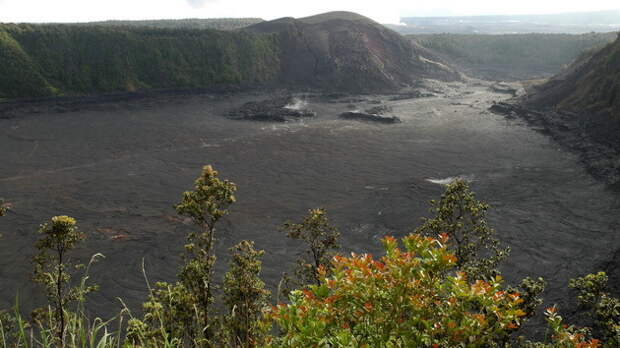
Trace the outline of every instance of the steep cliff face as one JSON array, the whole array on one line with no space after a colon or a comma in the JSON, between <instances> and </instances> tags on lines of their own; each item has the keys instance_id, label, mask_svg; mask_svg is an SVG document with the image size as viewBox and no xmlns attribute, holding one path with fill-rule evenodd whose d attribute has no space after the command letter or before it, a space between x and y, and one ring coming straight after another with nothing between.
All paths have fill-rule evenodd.
<instances>
[{"instance_id":1,"label":"steep cliff face","mask_svg":"<svg viewBox=\"0 0 620 348\"><path fill-rule=\"evenodd\" d=\"M0 25L0 98L13 98L89 94L105 92L131 91L139 89L151 89L203 88L221 85L234 85L273 82L279 75L279 52L275 35L259 35L246 32L225 32L216 30L109 27L78 25Z\"/></svg>"},{"instance_id":2,"label":"steep cliff face","mask_svg":"<svg viewBox=\"0 0 620 348\"><path fill-rule=\"evenodd\" d=\"M395 32L365 17L350 12L332 12L324 14L300 19L286 18L260 23L245 29L257 33L277 33L280 44L281 80L286 83L333 90L365 92L394 90L412 83L418 78L433 78L445 80L456 80L460 78L459 74L451 68L424 55L426 52Z\"/></svg>"}]
</instances>

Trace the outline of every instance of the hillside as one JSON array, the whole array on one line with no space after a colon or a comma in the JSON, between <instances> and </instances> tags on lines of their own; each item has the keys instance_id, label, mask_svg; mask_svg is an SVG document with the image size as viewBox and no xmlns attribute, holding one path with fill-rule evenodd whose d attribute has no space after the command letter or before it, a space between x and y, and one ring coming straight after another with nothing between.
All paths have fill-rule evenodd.
<instances>
[{"instance_id":1,"label":"hillside","mask_svg":"<svg viewBox=\"0 0 620 348\"><path fill-rule=\"evenodd\" d=\"M72 25L51 25L5 24L0 26L0 98L33 97L86 94L143 89L201 88L230 84L251 84L271 81L279 74L278 51L275 37L271 35L258 35L245 32L226 32L214 30L111 27Z\"/></svg>"},{"instance_id":2,"label":"hillside","mask_svg":"<svg viewBox=\"0 0 620 348\"><path fill-rule=\"evenodd\" d=\"M388 92L407 86L424 77L446 80L460 79L458 73L441 62L427 50L368 18L350 12L333 12L301 19L285 18L268 22L260 22L242 30L224 31L200 28L216 23L203 20L144 21L36 25L26 24L0 24L0 76L0 98L41 97L155 89L206 88L223 85L235 85L270 84L283 87L310 88L344 92ZM224 20L219 23L226 26L245 25L248 21L236 23Z\"/></svg>"},{"instance_id":3,"label":"hillside","mask_svg":"<svg viewBox=\"0 0 620 348\"><path fill-rule=\"evenodd\" d=\"M530 83L524 84L527 94L508 103L499 103L491 107L492 111L506 115L510 118L519 116L537 129L549 135L565 148L578 154L580 159L590 174L620 190L620 139L617 134L620 130L620 35L616 41L599 50L581 55L575 62L559 74L542 84Z\"/></svg>"},{"instance_id":4,"label":"hillside","mask_svg":"<svg viewBox=\"0 0 620 348\"><path fill-rule=\"evenodd\" d=\"M331 12L301 19L286 18L260 23L249 27L244 30L256 33L274 33L278 35L280 44L282 80L287 84L314 87L333 90L366 92L394 90L413 83L417 79L424 77L451 80L459 79L459 74L445 65L421 54L425 53L399 34L365 17L349 12Z\"/></svg>"},{"instance_id":5,"label":"hillside","mask_svg":"<svg viewBox=\"0 0 620 348\"><path fill-rule=\"evenodd\" d=\"M590 132L601 140L612 141L619 144L616 134L620 127L620 35L615 42L592 54L584 56L565 71L544 84L534 88L523 103L529 107L540 109L553 109L563 112L573 113Z\"/></svg>"},{"instance_id":6,"label":"hillside","mask_svg":"<svg viewBox=\"0 0 620 348\"><path fill-rule=\"evenodd\" d=\"M257 18L208 18L204 19L196 18L190 18L186 19L158 20L114 20L95 22L84 23L80 25L94 26L92 25L118 27L141 27L164 28L171 29L175 28L192 29L206 29L229 30L234 30L246 27L263 21L263 19Z\"/></svg>"},{"instance_id":7,"label":"hillside","mask_svg":"<svg viewBox=\"0 0 620 348\"><path fill-rule=\"evenodd\" d=\"M616 33L591 33L578 35L562 34L535 34L479 35L449 34L414 35L407 37L438 54L445 60L456 66L470 76L493 80L506 80L510 81L551 77L560 72L563 67L569 64L585 51L602 48L616 38Z\"/></svg>"}]
</instances>

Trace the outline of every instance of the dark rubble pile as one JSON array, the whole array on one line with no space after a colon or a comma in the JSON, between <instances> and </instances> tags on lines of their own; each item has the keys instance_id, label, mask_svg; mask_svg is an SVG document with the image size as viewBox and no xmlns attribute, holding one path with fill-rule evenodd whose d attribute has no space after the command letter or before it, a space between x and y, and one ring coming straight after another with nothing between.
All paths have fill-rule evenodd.
<instances>
[{"instance_id":1,"label":"dark rubble pile","mask_svg":"<svg viewBox=\"0 0 620 348\"><path fill-rule=\"evenodd\" d=\"M339 115L343 119L354 120L369 121L381 123L391 124L395 123L399 123L402 121L398 117L394 116L385 116L377 114L373 114L364 112L357 112L354 111L350 112L345 112Z\"/></svg>"},{"instance_id":2,"label":"dark rubble pile","mask_svg":"<svg viewBox=\"0 0 620 348\"><path fill-rule=\"evenodd\" d=\"M391 106L384 104L382 104L365 110L366 113L371 114L379 115L383 115L392 111L393 110Z\"/></svg>"},{"instance_id":3,"label":"dark rubble pile","mask_svg":"<svg viewBox=\"0 0 620 348\"><path fill-rule=\"evenodd\" d=\"M317 113L306 108L302 102L291 96L285 97L278 97L261 101L251 102L246 103L239 108L231 111L228 115L231 119L260 121L283 122L309 117L315 117Z\"/></svg>"}]
</instances>

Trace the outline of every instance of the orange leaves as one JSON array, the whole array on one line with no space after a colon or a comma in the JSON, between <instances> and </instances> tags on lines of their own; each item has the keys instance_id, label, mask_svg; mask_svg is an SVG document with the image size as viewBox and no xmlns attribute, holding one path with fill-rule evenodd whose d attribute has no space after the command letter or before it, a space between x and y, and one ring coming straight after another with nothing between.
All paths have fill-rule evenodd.
<instances>
[{"instance_id":1,"label":"orange leaves","mask_svg":"<svg viewBox=\"0 0 620 348\"><path fill-rule=\"evenodd\" d=\"M382 240L384 244L393 245L395 246L397 244L397 240L394 237L390 236L385 236Z\"/></svg>"},{"instance_id":2,"label":"orange leaves","mask_svg":"<svg viewBox=\"0 0 620 348\"><path fill-rule=\"evenodd\" d=\"M385 268L385 264L379 261L374 261L374 267L380 271L383 271Z\"/></svg>"},{"instance_id":3,"label":"orange leaves","mask_svg":"<svg viewBox=\"0 0 620 348\"><path fill-rule=\"evenodd\" d=\"M303 316L304 315L308 312L308 307L304 306L305 305L300 305L298 308L300 312L301 312Z\"/></svg>"},{"instance_id":4,"label":"orange leaves","mask_svg":"<svg viewBox=\"0 0 620 348\"><path fill-rule=\"evenodd\" d=\"M451 254L445 254L447 255L443 255L442 258L443 261L449 264L456 264L457 260L457 258L455 255Z\"/></svg>"},{"instance_id":5,"label":"orange leaves","mask_svg":"<svg viewBox=\"0 0 620 348\"><path fill-rule=\"evenodd\" d=\"M517 329L520 327L516 324L512 322L508 324L507 327L509 329L513 329L511 330Z\"/></svg>"},{"instance_id":6,"label":"orange leaves","mask_svg":"<svg viewBox=\"0 0 620 348\"><path fill-rule=\"evenodd\" d=\"M488 283L481 280L477 280L471 287L471 293L475 295L483 295L489 293L492 289L490 285Z\"/></svg>"},{"instance_id":7,"label":"orange leaves","mask_svg":"<svg viewBox=\"0 0 620 348\"><path fill-rule=\"evenodd\" d=\"M320 265L319 266L317 270L317 274L318 272L319 276L324 278L326 276L327 272L327 271L324 265L322 264Z\"/></svg>"},{"instance_id":8,"label":"orange leaves","mask_svg":"<svg viewBox=\"0 0 620 348\"><path fill-rule=\"evenodd\" d=\"M601 346L600 341L597 339L593 339L588 342L577 343L576 348L596 348Z\"/></svg>"},{"instance_id":9,"label":"orange leaves","mask_svg":"<svg viewBox=\"0 0 620 348\"><path fill-rule=\"evenodd\" d=\"M438 236L440 237L439 240L442 244L446 244L447 243L449 239L449 235L445 233L442 233Z\"/></svg>"},{"instance_id":10,"label":"orange leaves","mask_svg":"<svg viewBox=\"0 0 620 348\"><path fill-rule=\"evenodd\" d=\"M487 324L486 318L484 314L473 314L472 317L476 320L477 320L480 325L483 326Z\"/></svg>"},{"instance_id":11,"label":"orange leaves","mask_svg":"<svg viewBox=\"0 0 620 348\"><path fill-rule=\"evenodd\" d=\"M498 302L504 299L505 297L505 292L503 291L497 291L493 296L493 300L494 302Z\"/></svg>"},{"instance_id":12,"label":"orange leaves","mask_svg":"<svg viewBox=\"0 0 620 348\"><path fill-rule=\"evenodd\" d=\"M379 260L374 260L371 254L352 254L348 257L333 257L331 270L319 271L333 276L321 278L321 285L311 287L312 291L304 291L302 296L296 296L285 312L292 316L286 320L282 317L276 318L281 329L298 338L310 331L316 340L306 341L301 346L315 346L329 336L346 337L353 334L372 337L383 330L388 330L396 337L407 338L401 342L419 342L420 337L433 337L433 342L444 342L456 345L466 339L481 343L488 342L498 335L511 332L519 327L519 317L525 314L519 308L520 295L502 290L500 277L487 282L479 280L471 283L464 273L452 273L457 258L446 249L447 235L435 239L414 234L403 238L404 250L399 250L397 240L390 236L382 239L387 254ZM377 340L370 346L382 346Z\"/></svg>"},{"instance_id":13,"label":"orange leaves","mask_svg":"<svg viewBox=\"0 0 620 348\"><path fill-rule=\"evenodd\" d=\"M332 259L332 263L334 264L338 264L343 262L342 261L344 258L340 255L335 255Z\"/></svg>"},{"instance_id":14,"label":"orange leaves","mask_svg":"<svg viewBox=\"0 0 620 348\"><path fill-rule=\"evenodd\" d=\"M328 279L326 282L328 288L333 289L336 285L336 280L332 279Z\"/></svg>"},{"instance_id":15,"label":"orange leaves","mask_svg":"<svg viewBox=\"0 0 620 348\"><path fill-rule=\"evenodd\" d=\"M304 295L307 299L314 299L315 297L314 293L311 293L313 292L307 289L306 289L302 290L302 291Z\"/></svg>"},{"instance_id":16,"label":"orange leaves","mask_svg":"<svg viewBox=\"0 0 620 348\"><path fill-rule=\"evenodd\" d=\"M346 276L346 280L350 282L353 282L354 280L353 270L351 269L347 269L345 272Z\"/></svg>"},{"instance_id":17,"label":"orange leaves","mask_svg":"<svg viewBox=\"0 0 620 348\"><path fill-rule=\"evenodd\" d=\"M341 296L333 295L331 296L330 296L325 299L325 303L330 304L332 304Z\"/></svg>"},{"instance_id":18,"label":"orange leaves","mask_svg":"<svg viewBox=\"0 0 620 348\"><path fill-rule=\"evenodd\" d=\"M555 305L552 307L550 307L545 310L545 314L547 317L551 317L556 315L557 311L557 309Z\"/></svg>"}]
</instances>

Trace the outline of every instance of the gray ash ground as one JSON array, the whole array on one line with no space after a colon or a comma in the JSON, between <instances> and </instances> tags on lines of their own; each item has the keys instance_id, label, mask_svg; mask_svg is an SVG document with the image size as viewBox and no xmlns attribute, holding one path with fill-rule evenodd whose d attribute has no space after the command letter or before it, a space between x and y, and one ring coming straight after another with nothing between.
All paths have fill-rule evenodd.
<instances>
[{"instance_id":1,"label":"gray ash ground","mask_svg":"<svg viewBox=\"0 0 620 348\"><path fill-rule=\"evenodd\" d=\"M308 98L309 106L318 116L287 123L242 122L226 118L227 112L249 101L264 100L267 96L244 94L233 96L198 95L155 98L88 106L68 112L12 112L10 119L0 119L0 194L14 205L11 213L0 220L0 230L4 235L0 249L1 308L10 306L17 292L28 308L43 301L29 280L38 224L54 215L65 214L76 217L89 238L78 254L83 261L98 251L107 257L92 269L93 280L101 284L101 292L92 296L92 311L106 315L117 312L121 304L115 299L120 296L136 311L148 292L140 267L144 260L149 281L174 280L185 235L192 227L187 221L176 216L172 206L191 185L204 164L211 164L239 186L238 201L218 230L218 277L222 277L227 265L227 249L242 239L254 239L258 247L266 250L263 275L269 287L276 287L282 273L291 266L301 245L284 237L277 229L284 221L301 219L309 208L324 207L341 230L345 251L379 252L378 238L387 234L402 236L413 230L428 213L427 201L441 195L442 183L451 177L466 176L481 199L491 203L490 222L503 242L512 247L512 254L502 268L508 280L542 276L548 280L547 303L568 307L567 279L597 270L611 261L619 247L620 196L588 175L574 154L563 150L545 135L537 133L518 120L510 120L487 111L493 102L510 97L491 90L489 83L446 84L431 81L432 97L386 101L403 123L387 125L338 119L338 115L348 110L352 99L360 111L377 105L376 100L400 99L392 96L344 96L336 99Z\"/></svg>"}]
</instances>

